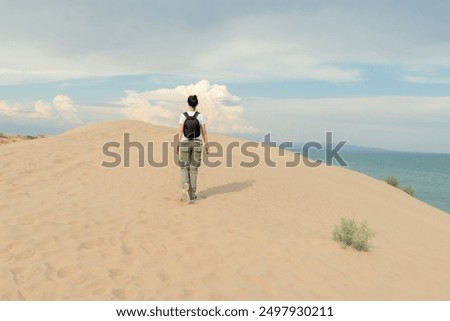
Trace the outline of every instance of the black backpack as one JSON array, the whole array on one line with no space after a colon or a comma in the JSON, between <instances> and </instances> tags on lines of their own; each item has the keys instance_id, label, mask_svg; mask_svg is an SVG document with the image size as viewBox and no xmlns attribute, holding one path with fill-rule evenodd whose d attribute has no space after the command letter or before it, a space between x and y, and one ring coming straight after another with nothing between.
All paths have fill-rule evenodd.
<instances>
[{"instance_id":1,"label":"black backpack","mask_svg":"<svg viewBox=\"0 0 450 321\"><path fill-rule=\"evenodd\" d=\"M192 116L191 116L186 112L185 111L184 115L186 118L183 129L184 136L189 140L193 140L199 137L201 133L200 126L200 124L197 118L199 112L194 112L196 113Z\"/></svg>"}]
</instances>

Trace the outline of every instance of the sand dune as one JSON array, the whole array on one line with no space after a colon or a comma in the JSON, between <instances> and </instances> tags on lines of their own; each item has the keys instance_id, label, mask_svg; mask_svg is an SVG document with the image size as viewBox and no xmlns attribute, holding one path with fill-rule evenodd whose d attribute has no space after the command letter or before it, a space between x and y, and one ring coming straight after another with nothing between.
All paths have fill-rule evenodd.
<instances>
[{"instance_id":1,"label":"sand dune","mask_svg":"<svg viewBox=\"0 0 450 321\"><path fill-rule=\"evenodd\" d=\"M102 145L109 141L123 142L123 132L130 132L132 141L154 141L157 151L162 141L171 141L175 130L135 121L118 121L87 126L41 140L26 141L0 146L0 299L5 300L450 300L450 216L382 182L346 169L331 167L309 168L301 165L294 168L259 166L255 168L200 167L198 202L191 205L180 203L179 169L171 160L165 168L139 167L135 158L130 168L102 168L101 162L108 159L102 152ZM376 233L371 251L366 253L340 247L330 236L342 216L366 221ZM211 140L227 145L231 138L212 135ZM294 157L292 153L274 158L280 164ZM244 157L235 150L233 161L238 162ZM262 157L264 149L258 148L257 153ZM155 159L162 156L158 150Z\"/></svg>"},{"instance_id":2,"label":"sand dune","mask_svg":"<svg viewBox=\"0 0 450 321\"><path fill-rule=\"evenodd\" d=\"M42 135L34 136L30 135L26 136L16 135L6 135L2 133L0 133L0 145L9 144L9 143L18 142L25 140L31 140L36 139L43 138L46 136Z\"/></svg>"}]
</instances>

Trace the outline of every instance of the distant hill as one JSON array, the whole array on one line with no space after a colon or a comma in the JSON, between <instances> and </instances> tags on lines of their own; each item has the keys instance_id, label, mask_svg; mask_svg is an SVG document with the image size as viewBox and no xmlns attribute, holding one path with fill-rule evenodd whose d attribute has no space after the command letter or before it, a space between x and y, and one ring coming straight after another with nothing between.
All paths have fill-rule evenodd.
<instances>
[{"instance_id":1,"label":"distant hill","mask_svg":"<svg viewBox=\"0 0 450 321\"><path fill-rule=\"evenodd\" d=\"M363 146L349 144L347 143L340 149L343 151L353 151L376 152L385 152L390 150L379 148ZM248 140L259 142L263 142L264 138L263 136L247 134L243 135L237 135L236 137L242 138ZM293 142L293 148L284 148L288 150L295 152L301 152L305 142ZM280 141L276 141L276 146L279 147L282 142ZM323 151L325 148L325 142L319 142L323 147ZM310 148L312 152L318 149ZM332 145L335 146L336 144Z\"/></svg>"},{"instance_id":2,"label":"distant hill","mask_svg":"<svg viewBox=\"0 0 450 321\"><path fill-rule=\"evenodd\" d=\"M369 152L385 152L390 150L388 150L379 148L360 146L356 145L344 144L340 150L341 151L348 151ZM304 143L294 143L294 148L289 148L287 149L296 152L301 152L303 147ZM325 149L325 143L321 143L323 147L322 151L326 150ZM313 152L318 150L316 149L311 147L310 151ZM335 146L337 145L333 145L333 149Z\"/></svg>"}]
</instances>

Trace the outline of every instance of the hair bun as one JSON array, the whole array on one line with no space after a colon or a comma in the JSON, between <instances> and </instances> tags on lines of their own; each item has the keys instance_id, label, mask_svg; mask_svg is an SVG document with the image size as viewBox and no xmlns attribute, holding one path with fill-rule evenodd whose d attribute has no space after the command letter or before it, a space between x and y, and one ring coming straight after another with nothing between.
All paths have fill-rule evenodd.
<instances>
[{"instance_id":1,"label":"hair bun","mask_svg":"<svg viewBox=\"0 0 450 321\"><path fill-rule=\"evenodd\" d=\"M187 101L189 105L190 106L194 108L198 105L198 100L196 95L192 95L188 97Z\"/></svg>"}]
</instances>

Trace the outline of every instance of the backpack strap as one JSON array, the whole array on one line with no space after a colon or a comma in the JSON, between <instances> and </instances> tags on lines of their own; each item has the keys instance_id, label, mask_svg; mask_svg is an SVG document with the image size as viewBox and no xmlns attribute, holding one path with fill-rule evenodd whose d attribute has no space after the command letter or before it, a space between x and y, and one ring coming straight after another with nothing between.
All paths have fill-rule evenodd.
<instances>
[{"instance_id":1,"label":"backpack strap","mask_svg":"<svg viewBox=\"0 0 450 321\"><path fill-rule=\"evenodd\" d=\"M195 117L195 120L200 113L196 111L193 116L191 116L187 113L189 112L185 112L182 114L186 117L186 121L188 119L194 119Z\"/></svg>"}]
</instances>

